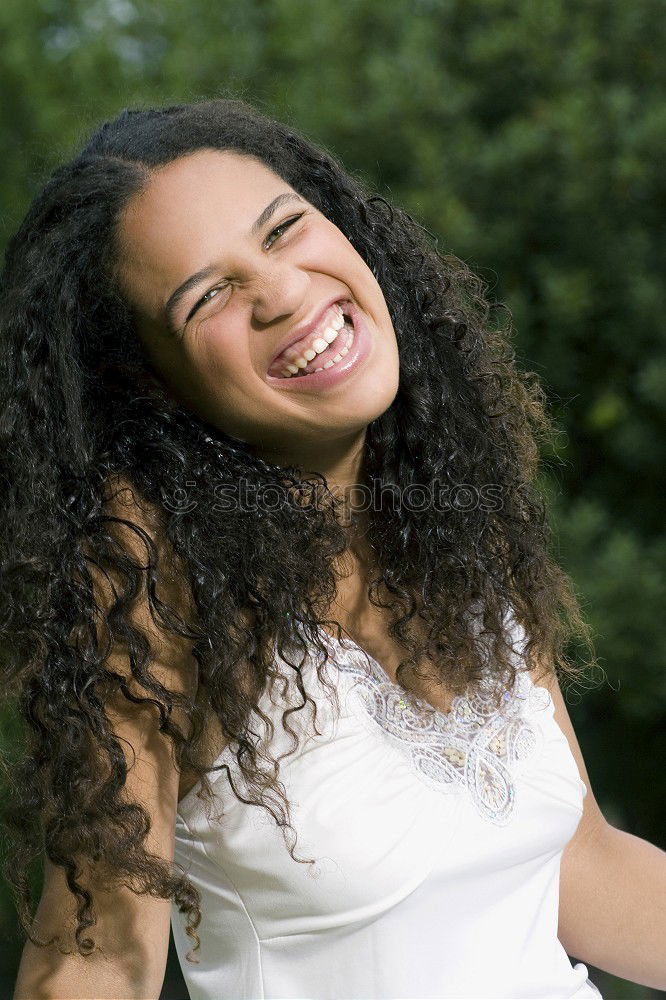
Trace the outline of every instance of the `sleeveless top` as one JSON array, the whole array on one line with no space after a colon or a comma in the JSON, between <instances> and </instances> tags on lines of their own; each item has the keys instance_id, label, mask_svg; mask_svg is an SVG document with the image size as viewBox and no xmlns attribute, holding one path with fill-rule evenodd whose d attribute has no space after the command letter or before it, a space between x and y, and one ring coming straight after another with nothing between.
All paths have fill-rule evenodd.
<instances>
[{"instance_id":1,"label":"sleeveless top","mask_svg":"<svg viewBox=\"0 0 666 1000\"><path fill-rule=\"evenodd\" d=\"M264 807L242 803L232 791L225 769L210 774L218 823L195 787L178 803L174 856L202 895L201 945L195 965L185 959L194 942L184 932L185 918L172 903L171 919L174 941L191 1000L384 1000L402 998L569 998L602 997L582 962L573 966L557 936L561 853L580 823L586 790L566 738L555 721L552 697L523 670L497 710L490 702L487 679L455 698L448 713L439 712L392 681L380 665L350 639L339 640L322 631L322 639L330 653L323 675L336 689L338 704L317 677L313 648L302 669L305 690L317 703L315 734L310 703L286 718L299 739L298 750L280 722L285 707L304 703L293 681L294 673L276 653L276 667L288 681L263 692L260 707L275 726L272 734L257 715L255 730L280 760L279 779L287 795L295 837L287 838L297 858L315 861L309 865L292 860L282 831ZM251 798L230 745L215 763L228 765L236 790ZM507 621L514 652L526 634L512 616Z\"/></svg>"}]
</instances>

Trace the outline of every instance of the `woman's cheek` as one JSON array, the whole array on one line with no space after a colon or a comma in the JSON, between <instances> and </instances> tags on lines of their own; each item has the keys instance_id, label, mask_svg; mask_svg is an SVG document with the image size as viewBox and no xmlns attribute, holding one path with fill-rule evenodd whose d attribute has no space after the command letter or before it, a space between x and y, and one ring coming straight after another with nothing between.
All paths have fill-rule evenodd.
<instances>
[{"instance_id":1,"label":"woman's cheek","mask_svg":"<svg viewBox=\"0 0 666 1000\"><path fill-rule=\"evenodd\" d=\"M246 378L251 364L247 343L248 333L247 329L237 332L236 336L226 328L222 330L221 325L210 324L205 341L205 348L201 356L201 363L205 373L222 372L229 377L239 379Z\"/></svg>"}]
</instances>

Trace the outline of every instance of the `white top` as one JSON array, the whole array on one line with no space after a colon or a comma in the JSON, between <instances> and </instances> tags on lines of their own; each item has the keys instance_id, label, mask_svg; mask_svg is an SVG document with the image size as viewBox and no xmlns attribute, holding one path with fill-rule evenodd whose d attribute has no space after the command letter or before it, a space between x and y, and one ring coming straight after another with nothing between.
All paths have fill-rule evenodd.
<instances>
[{"instance_id":1,"label":"white top","mask_svg":"<svg viewBox=\"0 0 666 1000\"><path fill-rule=\"evenodd\" d=\"M225 770L211 773L220 823L208 817L196 785L178 806L175 857L201 892L199 965L184 958L194 943L184 934L185 917L172 905L172 932L191 1000L385 1000L435 998L600 998L583 963L573 966L557 936L560 858L581 819L585 789L566 739L556 722L551 695L522 671L498 712L489 705L486 686L455 699L449 714L437 712L393 683L380 665L350 640L339 641L321 632L333 655L324 672L337 691L340 711L317 677L313 650L303 670L305 689L317 701L317 736L313 730L311 705L288 716L289 725L306 741L280 763L280 777L290 801L296 858L316 858L316 866L295 862L275 821L263 807L244 804L232 793ZM294 745L279 723L284 707L301 704L290 667L278 656L275 664L289 681L289 690L264 691L260 707L275 722L271 753L291 753ZM228 764L237 790L247 789L230 746L216 762ZM514 651L526 633L513 621ZM256 731L267 738L266 729L256 717Z\"/></svg>"}]
</instances>

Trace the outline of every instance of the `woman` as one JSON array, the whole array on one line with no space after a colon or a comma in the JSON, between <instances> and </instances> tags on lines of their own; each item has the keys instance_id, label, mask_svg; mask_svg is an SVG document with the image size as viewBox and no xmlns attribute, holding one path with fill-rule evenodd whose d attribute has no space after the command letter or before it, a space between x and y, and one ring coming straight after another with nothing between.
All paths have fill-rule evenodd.
<instances>
[{"instance_id":1,"label":"woman","mask_svg":"<svg viewBox=\"0 0 666 1000\"><path fill-rule=\"evenodd\" d=\"M158 997L164 976L170 921L191 997L599 996L582 961L573 967L566 953L651 986L666 982L657 886L666 876L664 852L608 826L594 799L556 678L578 673L562 651L572 633L590 642L570 581L549 555L549 534L535 480L539 443L551 430L536 379L515 369L506 331L492 327L481 281L453 256L441 256L411 217L366 192L331 156L241 101L216 100L155 110L126 111L100 128L77 157L54 173L9 245L2 284L3 593L5 666L24 719L25 755L13 765L4 823L12 844L4 872L17 891L26 942L15 997ZM25 870L43 851L46 880L34 921Z\"/></svg>"}]
</instances>

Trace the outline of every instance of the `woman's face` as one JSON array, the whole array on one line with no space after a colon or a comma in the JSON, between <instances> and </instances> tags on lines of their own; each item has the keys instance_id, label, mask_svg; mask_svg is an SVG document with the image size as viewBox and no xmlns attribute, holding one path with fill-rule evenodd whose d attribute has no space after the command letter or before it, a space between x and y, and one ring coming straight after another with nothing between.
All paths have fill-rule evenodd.
<instances>
[{"instance_id":1,"label":"woman's face","mask_svg":"<svg viewBox=\"0 0 666 1000\"><path fill-rule=\"evenodd\" d=\"M315 469L343 445L357 446L369 423L388 409L398 389L399 361L395 334L382 291L371 271L341 231L260 161L234 152L201 150L153 171L149 185L130 202L120 221L120 280L137 318L137 332L162 380L181 403L219 429L252 445L265 458ZM299 371L322 367L322 372L281 378L289 371Z\"/></svg>"}]
</instances>

